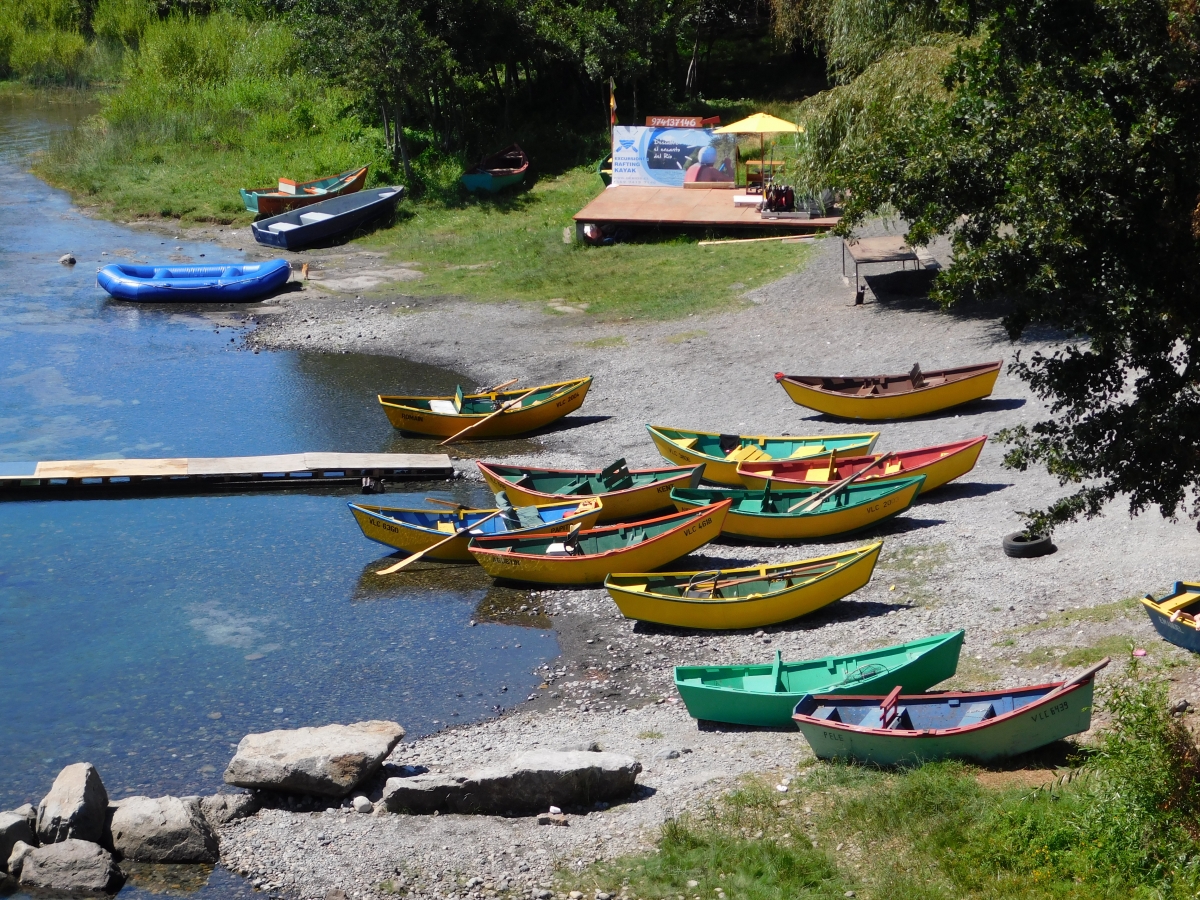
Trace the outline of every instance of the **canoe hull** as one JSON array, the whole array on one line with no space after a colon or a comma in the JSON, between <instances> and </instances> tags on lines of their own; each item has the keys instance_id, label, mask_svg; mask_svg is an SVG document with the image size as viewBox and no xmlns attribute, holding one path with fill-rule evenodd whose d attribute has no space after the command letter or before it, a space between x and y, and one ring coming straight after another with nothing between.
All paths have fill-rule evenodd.
<instances>
[{"instance_id":1,"label":"canoe hull","mask_svg":"<svg viewBox=\"0 0 1200 900\"><path fill-rule=\"evenodd\" d=\"M858 560L813 581L773 596L732 600L720 602L674 598L655 597L608 582L606 588L625 618L685 628L708 630L727 630L761 627L791 620L809 614L858 590L869 582L882 545L881 541ZM650 570L631 568L623 571L637 572Z\"/></svg>"},{"instance_id":2,"label":"canoe hull","mask_svg":"<svg viewBox=\"0 0 1200 900\"><path fill-rule=\"evenodd\" d=\"M726 517L721 534L739 538L778 541L797 541L849 534L878 524L907 510L917 498L923 481L918 477L905 484L897 484L897 490L871 502L809 515L768 515L745 513L733 507ZM696 501L682 499L679 492L672 492L672 499L677 509L696 508ZM722 492L712 492L722 497Z\"/></svg>"},{"instance_id":3,"label":"canoe hull","mask_svg":"<svg viewBox=\"0 0 1200 900\"><path fill-rule=\"evenodd\" d=\"M204 266L185 265L158 267L112 264L102 268L97 274L97 283L115 299L135 302L164 303L228 302L253 302L279 289L289 280L291 272L289 261L281 259L263 263Z\"/></svg>"},{"instance_id":4,"label":"canoe hull","mask_svg":"<svg viewBox=\"0 0 1200 900\"><path fill-rule=\"evenodd\" d=\"M553 395L543 402L506 411L470 432L468 436L470 440L514 436L542 428L573 412L582 406L592 382L592 376L546 386L560 388ZM458 433L471 424L484 418L486 414L443 414L393 402L381 394L378 399L393 427L411 433L439 437L449 437ZM517 498L510 493L513 502L517 504Z\"/></svg>"},{"instance_id":5,"label":"canoe hull","mask_svg":"<svg viewBox=\"0 0 1200 900\"><path fill-rule=\"evenodd\" d=\"M252 223L251 228L255 240L261 244L293 250L340 238L366 223L394 211L405 190L402 185L368 190L323 199L306 207L291 210Z\"/></svg>"},{"instance_id":6,"label":"canoe hull","mask_svg":"<svg viewBox=\"0 0 1200 900\"><path fill-rule=\"evenodd\" d=\"M765 675L770 679L771 665L708 667L676 667L675 685L689 712L695 719L750 726L795 728L792 711L805 693L886 693L899 685L905 693L920 693L955 675L965 632L957 631L936 642L920 641L855 655L825 658L822 670L829 674L841 668L845 672L853 671L865 660L903 654L904 660L895 666L880 666L883 670L878 675L840 684L837 680L803 691L754 691L710 683L720 678L744 678ZM710 684L701 681L706 675Z\"/></svg>"},{"instance_id":7,"label":"canoe hull","mask_svg":"<svg viewBox=\"0 0 1200 900\"><path fill-rule=\"evenodd\" d=\"M515 553L503 554L487 550L487 541L472 541L471 551L487 573L498 579L548 585L582 585L601 584L612 571L657 569L699 548L719 535L722 521L728 507L728 503L711 507L708 512L685 520L680 526L664 534L634 545L593 556L572 557L568 556L556 557Z\"/></svg>"},{"instance_id":8,"label":"canoe hull","mask_svg":"<svg viewBox=\"0 0 1200 900\"><path fill-rule=\"evenodd\" d=\"M934 732L859 730L794 714L794 720L818 758L852 760L864 764L884 766L911 765L950 758L978 762L985 762L1019 755L1072 735L1087 731L1091 723L1094 679L982 724Z\"/></svg>"},{"instance_id":9,"label":"canoe hull","mask_svg":"<svg viewBox=\"0 0 1200 900\"><path fill-rule=\"evenodd\" d=\"M881 475L864 475L861 481L876 483L897 478L924 476L925 481L920 493L925 494L970 472L976 464L986 442L986 437L980 437L959 449L929 463L905 470L893 476ZM802 474L797 477L790 473L786 461L772 467L769 463L757 462L743 465L737 471L742 484L748 488L763 490L769 477L773 484L782 488L787 483L803 484L807 486L820 487L832 486L836 481L807 481Z\"/></svg>"},{"instance_id":10,"label":"canoe hull","mask_svg":"<svg viewBox=\"0 0 1200 900\"><path fill-rule=\"evenodd\" d=\"M989 396L993 391L1001 366L998 361L994 366L969 377L896 395L856 396L821 390L785 376L779 380L786 393L796 404L840 418L858 421L878 421L904 419L934 413Z\"/></svg>"},{"instance_id":11,"label":"canoe hull","mask_svg":"<svg viewBox=\"0 0 1200 900\"><path fill-rule=\"evenodd\" d=\"M270 217L333 197L356 192L363 189L369 166L356 170L349 170L339 175L297 185L298 193L287 193L274 189L241 189L240 194L246 209L263 217ZM321 194L311 194L304 191L307 187L323 187L327 183L339 184L337 187L327 188Z\"/></svg>"},{"instance_id":12,"label":"canoe hull","mask_svg":"<svg viewBox=\"0 0 1200 900\"><path fill-rule=\"evenodd\" d=\"M505 175L494 175L490 173L467 174L461 175L460 180L470 193L485 193L494 194L521 183L525 176L523 172L519 174Z\"/></svg>"},{"instance_id":13,"label":"canoe hull","mask_svg":"<svg viewBox=\"0 0 1200 900\"><path fill-rule=\"evenodd\" d=\"M1154 627L1161 637L1168 642L1194 653L1200 653L1200 623L1195 616L1200 610L1200 584L1176 581L1172 593L1156 600L1149 595L1141 600Z\"/></svg>"}]
</instances>

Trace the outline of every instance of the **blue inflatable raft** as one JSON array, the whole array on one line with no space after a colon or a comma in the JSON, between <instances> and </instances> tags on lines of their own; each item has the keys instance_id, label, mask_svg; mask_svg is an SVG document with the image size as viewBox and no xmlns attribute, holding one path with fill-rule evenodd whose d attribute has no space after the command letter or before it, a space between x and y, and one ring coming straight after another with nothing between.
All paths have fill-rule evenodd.
<instances>
[{"instance_id":1,"label":"blue inflatable raft","mask_svg":"<svg viewBox=\"0 0 1200 900\"><path fill-rule=\"evenodd\" d=\"M116 299L141 302L243 302L255 300L281 287L290 278L290 263L282 258L263 263L199 266L184 265L157 267L134 265L111 264L99 270L97 279L100 286Z\"/></svg>"}]
</instances>

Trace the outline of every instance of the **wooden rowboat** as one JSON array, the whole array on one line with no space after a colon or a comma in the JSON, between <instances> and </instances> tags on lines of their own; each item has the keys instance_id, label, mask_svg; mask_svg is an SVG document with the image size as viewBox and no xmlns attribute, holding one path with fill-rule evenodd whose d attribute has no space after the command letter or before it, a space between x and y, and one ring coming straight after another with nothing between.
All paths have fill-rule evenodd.
<instances>
[{"instance_id":1,"label":"wooden rowboat","mask_svg":"<svg viewBox=\"0 0 1200 900\"><path fill-rule=\"evenodd\" d=\"M897 687L909 692L922 692L955 674L965 633L961 630L870 651L805 661L783 662L778 650L772 664L709 666L681 666L674 669L674 682L691 716L699 720L768 727L794 727L792 716L795 705L807 694L885 693Z\"/></svg>"},{"instance_id":2,"label":"wooden rowboat","mask_svg":"<svg viewBox=\"0 0 1200 900\"><path fill-rule=\"evenodd\" d=\"M505 437L525 433L545 426L576 410L582 405L592 382L592 375L527 389L494 391L486 393L466 394L459 388L453 396L436 397L420 396L378 395L378 399L393 427L412 433L442 437L452 436L506 406L506 410L470 432L470 439Z\"/></svg>"},{"instance_id":3,"label":"wooden rowboat","mask_svg":"<svg viewBox=\"0 0 1200 900\"><path fill-rule=\"evenodd\" d=\"M240 194L246 209L261 216L272 216L335 196L356 192L364 188L368 165L308 182L297 182L280 178L278 188L241 189Z\"/></svg>"},{"instance_id":4,"label":"wooden rowboat","mask_svg":"<svg viewBox=\"0 0 1200 900\"><path fill-rule=\"evenodd\" d=\"M813 510L809 506L822 489L779 490L777 484L765 490L723 489L673 489L670 496L677 509L684 510L727 499L733 502L722 528L722 534L739 538L783 541L811 539L851 533L877 524L908 509L919 495L924 476L912 478L846 485L840 492L826 498Z\"/></svg>"},{"instance_id":5,"label":"wooden rowboat","mask_svg":"<svg viewBox=\"0 0 1200 900\"><path fill-rule=\"evenodd\" d=\"M862 476L861 484L922 475L926 478L920 493L926 493L970 471L974 466L987 439L986 435L963 441L892 453L881 466ZM876 454L870 456L846 457L774 462L766 461L740 464L737 471L742 484L749 488L761 490L769 480L784 489L793 484L802 484L815 487L826 487L877 462L882 455Z\"/></svg>"},{"instance_id":6,"label":"wooden rowboat","mask_svg":"<svg viewBox=\"0 0 1200 900\"><path fill-rule=\"evenodd\" d=\"M1069 681L991 692L949 692L903 695L898 687L885 696L819 694L806 696L797 704L793 717L818 759L850 759L861 763L886 766L955 758L981 762L1019 755L1090 728L1095 674L1110 662L1107 658Z\"/></svg>"},{"instance_id":7,"label":"wooden rowboat","mask_svg":"<svg viewBox=\"0 0 1200 900\"><path fill-rule=\"evenodd\" d=\"M460 180L469 192L496 193L506 188L521 183L529 167L529 157L516 143L502 150L486 157L461 176Z\"/></svg>"},{"instance_id":8,"label":"wooden rowboat","mask_svg":"<svg viewBox=\"0 0 1200 900\"><path fill-rule=\"evenodd\" d=\"M475 562L467 547L471 539L478 534L519 536L568 532L576 524L585 529L593 527L601 511L602 503L595 497L549 505L508 508L502 515L488 519L498 509L419 509L372 506L352 502L348 505L365 537L397 550L414 553L424 550L484 519L477 530L473 528L424 557L429 560Z\"/></svg>"},{"instance_id":9,"label":"wooden rowboat","mask_svg":"<svg viewBox=\"0 0 1200 900\"><path fill-rule=\"evenodd\" d=\"M669 493L676 487L697 487L703 473L703 466L654 468L630 470L622 458L604 470L575 470L510 466L476 461L481 473L493 491L505 491L515 504L532 505L559 502L590 496L603 500L601 523L628 521L674 507Z\"/></svg>"},{"instance_id":10,"label":"wooden rowboat","mask_svg":"<svg viewBox=\"0 0 1200 900\"><path fill-rule=\"evenodd\" d=\"M1141 600L1153 625L1163 639L1191 652L1200 653L1200 622L1196 619L1200 611L1200 583L1176 582L1171 593L1157 600L1150 594Z\"/></svg>"},{"instance_id":11,"label":"wooden rowboat","mask_svg":"<svg viewBox=\"0 0 1200 900\"><path fill-rule=\"evenodd\" d=\"M976 365L922 372L916 367L909 374L860 377L793 376L777 373L775 377L796 404L841 418L868 421L909 418L939 411L988 396L993 391L1003 360Z\"/></svg>"},{"instance_id":12,"label":"wooden rowboat","mask_svg":"<svg viewBox=\"0 0 1200 900\"><path fill-rule=\"evenodd\" d=\"M740 463L770 460L799 459L823 455L853 456L870 453L878 436L879 432L820 436L780 436L730 435L677 429L661 426L647 425L647 430L663 458L678 465L705 464L704 478L706 482L736 487L743 486L736 469Z\"/></svg>"},{"instance_id":13,"label":"wooden rowboat","mask_svg":"<svg viewBox=\"0 0 1200 900\"><path fill-rule=\"evenodd\" d=\"M883 543L878 542L852 550L827 556L785 563L719 570L629 574L615 574L604 580L606 588L626 618L688 628L715 630L763 627L806 615L856 591L869 581Z\"/></svg>"},{"instance_id":14,"label":"wooden rowboat","mask_svg":"<svg viewBox=\"0 0 1200 900\"><path fill-rule=\"evenodd\" d=\"M613 571L634 568L655 569L690 553L719 535L722 521L729 507L727 501L696 510L630 524L603 526L587 531L581 531L566 539L560 536L514 538L506 537L476 537L468 547L487 573L497 578L550 585L581 585L602 583Z\"/></svg>"}]
</instances>

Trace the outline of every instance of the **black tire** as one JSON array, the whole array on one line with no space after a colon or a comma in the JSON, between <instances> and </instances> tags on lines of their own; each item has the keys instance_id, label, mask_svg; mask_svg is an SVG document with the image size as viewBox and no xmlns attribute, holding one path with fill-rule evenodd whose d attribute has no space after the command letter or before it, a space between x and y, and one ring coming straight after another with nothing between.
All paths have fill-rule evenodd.
<instances>
[{"instance_id":1,"label":"black tire","mask_svg":"<svg viewBox=\"0 0 1200 900\"><path fill-rule=\"evenodd\" d=\"M1003 537L1002 545L1004 553L1011 558L1035 558L1055 552L1057 548L1048 536L1040 535L1029 535L1024 532L1014 532Z\"/></svg>"}]
</instances>

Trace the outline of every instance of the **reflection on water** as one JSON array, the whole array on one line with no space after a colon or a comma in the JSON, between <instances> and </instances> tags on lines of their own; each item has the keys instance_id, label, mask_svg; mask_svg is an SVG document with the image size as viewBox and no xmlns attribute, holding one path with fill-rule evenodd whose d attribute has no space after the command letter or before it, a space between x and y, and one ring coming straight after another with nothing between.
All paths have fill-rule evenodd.
<instances>
[{"instance_id":1,"label":"reflection on water","mask_svg":"<svg viewBox=\"0 0 1200 900\"><path fill-rule=\"evenodd\" d=\"M379 718L399 720L413 736L494 713L534 684L531 669L558 652L549 623L521 612L518 591L495 607L518 611L514 616L484 614L500 595L477 567L436 568L383 578L370 574L389 550L363 538L346 507L349 491L70 502L0 503L0 809L40 799L63 764L86 759L97 766L112 796L204 793L217 789L236 742L249 731ZM0 293L0 461L128 456L215 456L324 450L349 451L424 450L431 442L402 437L391 428L374 397L380 390L451 393L462 375L389 358L343 354L243 352L227 326L232 312L191 307L149 308L110 302L95 284L95 269L115 258L238 258L238 253L84 218L65 199L22 170L22 156L89 111L56 107L47 111L5 101L0 112L0 277L9 288ZM427 495L486 505L491 497L480 485L438 483L408 486L379 500L422 506ZM202 896L229 896L245 890L240 881L217 869ZM80 261L71 269L56 262L67 251Z\"/></svg>"}]
</instances>

